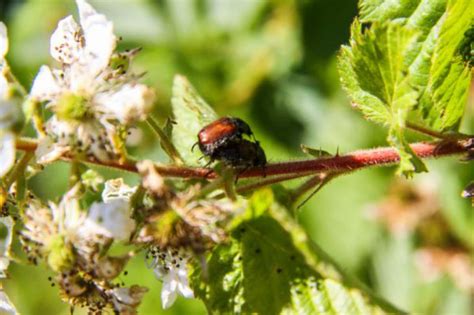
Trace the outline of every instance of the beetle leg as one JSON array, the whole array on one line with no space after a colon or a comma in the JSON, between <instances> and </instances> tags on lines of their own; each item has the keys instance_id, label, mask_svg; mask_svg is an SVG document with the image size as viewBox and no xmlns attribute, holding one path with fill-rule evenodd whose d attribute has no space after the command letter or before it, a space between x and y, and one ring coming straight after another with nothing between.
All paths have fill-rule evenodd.
<instances>
[{"instance_id":1,"label":"beetle leg","mask_svg":"<svg viewBox=\"0 0 474 315\"><path fill-rule=\"evenodd\" d=\"M245 166L242 170L237 173L235 179L234 184L238 184L237 183L241 174L245 173L250 167L251 166L246 165L248 166Z\"/></svg>"}]
</instances>

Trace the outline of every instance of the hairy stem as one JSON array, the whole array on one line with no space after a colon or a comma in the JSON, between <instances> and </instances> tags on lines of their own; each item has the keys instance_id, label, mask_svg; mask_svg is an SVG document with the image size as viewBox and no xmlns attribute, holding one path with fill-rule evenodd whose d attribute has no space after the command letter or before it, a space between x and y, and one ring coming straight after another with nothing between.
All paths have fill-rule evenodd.
<instances>
[{"instance_id":1,"label":"hairy stem","mask_svg":"<svg viewBox=\"0 0 474 315\"><path fill-rule=\"evenodd\" d=\"M378 148L365 150L359 150L343 155L305 160L276 163L268 164L263 170L261 167L250 169L240 174L239 178L246 178L293 174L298 175L297 177L325 172L347 172L374 166L386 166L395 164L399 162L400 157L396 149L389 147ZM437 142L422 142L410 144L412 149L420 158L434 158L452 155L465 154L473 150L474 137L464 139L450 139ZM212 179L218 177L216 173L206 168L193 168L180 166L159 164L155 164L156 172L165 177L190 178ZM80 161L82 162L136 173L138 172L135 161L127 161L122 163L115 161L109 161L105 162L91 159ZM34 151L37 145L34 140L21 138L17 140L17 149L25 151ZM61 159L68 161L72 160L70 156L65 156Z\"/></svg>"}]
</instances>

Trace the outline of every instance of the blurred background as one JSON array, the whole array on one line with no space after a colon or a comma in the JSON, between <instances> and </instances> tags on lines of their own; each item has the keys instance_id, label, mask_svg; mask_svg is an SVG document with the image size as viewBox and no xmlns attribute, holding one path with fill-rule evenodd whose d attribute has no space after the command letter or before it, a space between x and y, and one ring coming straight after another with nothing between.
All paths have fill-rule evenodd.
<instances>
[{"instance_id":1,"label":"blurred background","mask_svg":"<svg viewBox=\"0 0 474 315\"><path fill-rule=\"evenodd\" d=\"M143 47L135 61L134 72L145 72L144 81L155 88L159 97L154 115L163 123L171 114L170 103L172 77L178 73L185 75L220 115L236 115L248 121L272 162L306 157L299 149L301 143L335 153L386 145L386 131L362 118L351 106L340 86L336 66L339 46L349 41L349 25L358 12L356 0L267 0L165 0L89 0L94 7L114 22L116 35L123 37L119 49ZM474 212L469 200L461 198L461 191L474 177L474 165L463 164L456 158L428 161L429 173L417 175L409 181L394 176L394 168L380 168L362 171L334 180L300 209L299 218L313 240L332 256L343 268L397 306L407 311L426 314L468 314L474 311L473 295L474 279L472 264L474 241ZM52 62L49 56L49 38L61 18L77 12L73 0L1 0L0 5L0 19L8 25L11 48L7 58L14 71L25 86L30 86L41 64ZM21 266L14 263L10 268L11 279L4 282L4 288L22 314L69 314L69 309L58 298L58 292L48 281L48 271L42 267ZM143 257L136 257L131 263L126 277L122 279L125 283L139 283L150 287L139 314L200 314L206 311L201 301L180 299L171 310L161 311L160 284L144 266ZM56 162L30 181L30 188L44 199L54 199L64 192L68 165ZM138 157L166 161L152 133L144 126L137 126L130 143L131 152ZM474 133L474 103L472 96L460 131ZM123 175L107 171L105 177L115 177ZM423 140L418 135L410 134L412 141ZM127 175L129 183L137 182L137 178ZM284 184L293 188L298 182Z\"/></svg>"}]
</instances>

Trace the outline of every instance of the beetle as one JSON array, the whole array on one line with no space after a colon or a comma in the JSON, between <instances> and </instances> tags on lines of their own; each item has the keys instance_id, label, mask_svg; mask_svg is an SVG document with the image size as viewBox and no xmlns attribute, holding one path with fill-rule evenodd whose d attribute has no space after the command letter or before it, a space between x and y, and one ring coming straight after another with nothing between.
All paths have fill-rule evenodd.
<instances>
[{"instance_id":1,"label":"beetle","mask_svg":"<svg viewBox=\"0 0 474 315\"><path fill-rule=\"evenodd\" d=\"M224 165L234 168L239 169L241 173L252 167L261 167L264 169L267 162L265 153L260 144L255 138L249 125L241 119L233 117L223 117L202 128L198 134L198 142L193 147L198 144L202 153L211 159L206 166L217 160L222 161ZM244 139L244 134L252 138L255 142Z\"/></svg>"},{"instance_id":2,"label":"beetle","mask_svg":"<svg viewBox=\"0 0 474 315\"><path fill-rule=\"evenodd\" d=\"M216 151L214 155L214 159L222 161L225 165L245 171L247 169L253 167L265 167L267 162L265 153L260 145L258 141L253 142L243 139L241 141L235 142L230 142L225 145L221 147Z\"/></svg>"},{"instance_id":3,"label":"beetle","mask_svg":"<svg viewBox=\"0 0 474 315\"><path fill-rule=\"evenodd\" d=\"M223 117L209 124L201 129L198 134L198 142L191 148L194 149L195 145L198 145L202 153L212 159L221 147L225 146L229 143L242 141L243 135L245 135L253 137L253 133L249 125L240 118L232 117Z\"/></svg>"}]
</instances>

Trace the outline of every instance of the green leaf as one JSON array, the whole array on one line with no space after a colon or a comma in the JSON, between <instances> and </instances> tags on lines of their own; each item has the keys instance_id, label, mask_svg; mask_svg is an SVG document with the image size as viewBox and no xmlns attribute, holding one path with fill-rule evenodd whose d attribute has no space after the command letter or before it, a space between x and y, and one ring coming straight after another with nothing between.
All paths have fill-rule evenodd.
<instances>
[{"instance_id":1,"label":"green leaf","mask_svg":"<svg viewBox=\"0 0 474 315\"><path fill-rule=\"evenodd\" d=\"M453 129L457 130L461 118L462 118L467 99L471 77L471 71L470 67L462 62L462 57L459 53L459 47L464 39L464 34L472 25L474 21L474 12L473 5L471 0L458 0L456 1L449 1L447 7L445 15L445 20L442 25L436 47L433 53L433 60L430 72L430 78L427 89L431 102L424 103L424 111L428 113L426 117L427 122L435 129L440 130Z\"/></svg>"},{"instance_id":2,"label":"green leaf","mask_svg":"<svg viewBox=\"0 0 474 315\"><path fill-rule=\"evenodd\" d=\"M431 128L440 131L457 129L465 107L471 74L468 63L463 64L459 49L462 44L464 35L469 28L473 26L474 13L471 0L423 0L413 1L373 0L365 0L360 3L361 11L360 18L362 22L399 23L417 31L415 43L407 52L407 61L409 65L410 82L420 93L418 108L423 122Z\"/></svg>"},{"instance_id":3,"label":"green leaf","mask_svg":"<svg viewBox=\"0 0 474 315\"><path fill-rule=\"evenodd\" d=\"M361 21L384 21L397 19L407 17L412 14L418 5L420 1L408 0L366 0L364 1L360 1L359 8Z\"/></svg>"},{"instance_id":4,"label":"green leaf","mask_svg":"<svg viewBox=\"0 0 474 315\"><path fill-rule=\"evenodd\" d=\"M302 241L304 233L300 227L287 225L288 220L283 211L277 213L272 211L277 205L268 203L270 190L265 190L254 194L250 202L249 209L267 207L267 211L247 211L255 213L253 217L242 222L233 229L229 243L219 245L211 254L208 260L205 274L196 268L193 278L195 286L195 294L204 301L210 313L248 313L271 314L377 314L384 313L383 307L378 305L367 293L346 282L333 264L325 259L325 254L309 257L309 250Z\"/></svg>"},{"instance_id":5,"label":"green leaf","mask_svg":"<svg viewBox=\"0 0 474 315\"><path fill-rule=\"evenodd\" d=\"M303 152L317 158L325 157L329 157L334 156L325 150L312 148L306 145L302 144L301 143L300 147Z\"/></svg>"},{"instance_id":6,"label":"green leaf","mask_svg":"<svg viewBox=\"0 0 474 315\"><path fill-rule=\"evenodd\" d=\"M201 128L217 119L217 115L214 111L199 95L194 88L185 77L178 75L174 77L173 88L172 106L175 124L172 132L172 141L185 163L185 164L194 166L199 165L198 159L203 155L197 150L191 150L193 146L197 141L197 135Z\"/></svg>"},{"instance_id":7,"label":"green leaf","mask_svg":"<svg viewBox=\"0 0 474 315\"><path fill-rule=\"evenodd\" d=\"M350 47L343 47L340 57L339 68L343 85L350 95L355 106L370 120L389 127L389 143L397 148L401 157L401 161L399 171L407 175L414 171L421 171L425 170L422 162L411 150L404 140L403 129L408 115L417 102L418 92L410 83L409 68L407 51L415 44L416 32L398 23L388 24L375 23L367 30L363 31L360 23L356 21L352 28L352 39Z\"/></svg>"}]
</instances>

